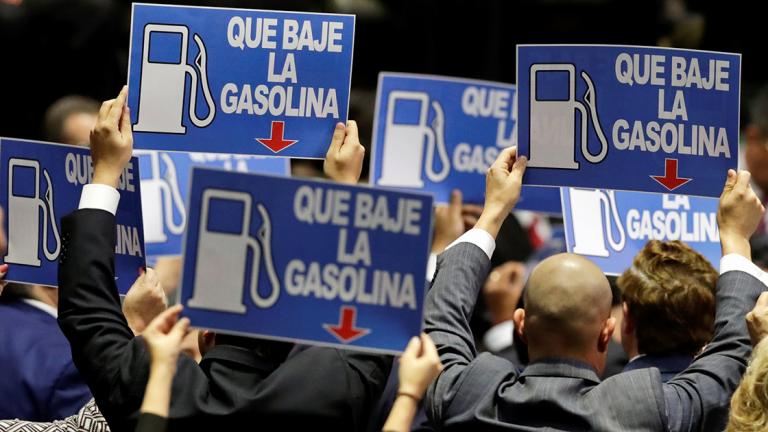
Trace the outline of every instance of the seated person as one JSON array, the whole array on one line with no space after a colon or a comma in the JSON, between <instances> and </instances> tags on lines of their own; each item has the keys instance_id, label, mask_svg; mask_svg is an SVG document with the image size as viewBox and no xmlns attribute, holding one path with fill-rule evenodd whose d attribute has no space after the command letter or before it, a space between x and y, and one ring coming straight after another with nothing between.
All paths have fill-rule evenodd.
<instances>
[{"instance_id":1,"label":"seated person","mask_svg":"<svg viewBox=\"0 0 768 432\"><path fill-rule=\"evenodd\" d=\"M720 203L718 217L723 255L717 293L715 336L706 348L687 369L667 383L663 383L658 368L647 368L619 374L602 381L598 378L605 365L608 346L616 321L611 315L611 290L607 279L596 265L587 259L573 254L559 254L546 259L533 269L524 296L525 309L515 310L515 329L528 344L530 363L521 374L509 361L488 353L477 355L468 321L490 268L490 259L500 224L519 198L526 159L516 157L516 148L503 150L487 174L485 208L475 227L439 256L436 275L425 304L425 329L437 346L444 369L428 390L425 402L430 419L442 431L533 430L546 427L558 430L670 430L722 430L725 426L730 398L745 367L751 348L743 318L766 287L763 273L750 262L749 237L757 226L765 210L749 185L749 173L729 171Z\"/></svg>"},{"instance_id":2,"label":"seated person","mask_svg":"<svg viewBox=\"0 0 768 432\"><path fill-rule=\"evenodd\" d=\"M622 332L622 345L631 359L624 371L656 366L660 371L662 379L665 383L689 366L695 357L712 338L714 331L715 309L715 290L718 273L703 256L682 242L652 240L635 256L632 266L621 275L617 282L622 292L623 309Z\"/></svg>"},{"instance_id":3,"label":"seated person","mask_svg":"<svg viewBox=\"0 0 768 432\"><path fill-rule=\"evenodd\" d=\"M92 184L84 186L80 209L62 219L63 254L60 258L59 279L59 324L72 347L73 359L89 386L112 431L134 431L150 369L149 354L141 336L135 337L122 314L114 278L115 212L119 198L116 188L120 175L132 155L132 136L129 113L126 104L127 88L123 88L117 99L105 102L91 136L91 151L94 169ZM321 430L350 431L359 430L383 387L392 362L392 357L312 346L282 363L273 362L273 357L262 355L258 341L240 346L240 337L216 338L214 346L206 350L199 365L186 354L179 355L168 414L168 430L240 429L245 425L279 425L286 430ZM355 123L337 124L329 152L331 177L347 181L355 180L359 176L362 157Z\"/></svg>"},{"instance_id":4,"label":"seated person","mask_svg":"<svg viewBox=\"0 0 768 432\"><path fill-rule=\"evenodd\" d=\"M3 291L0 301L0 362L3 378L0 382L0 419L20 419L39 422L48 422L61 419L76 414L91 397L88 387L73 363L70 346L57 324L57 314L58 292L56 288L10 283Z\"/></svg>"},{"instance_id":5,"label":"seated person","mask_svg":"<svg viewBox=\"0 0 768 432\"><path fill-rule=\"evenodd\" d=\"M159 279L153 269L145 269L137 279L127 293L123 305L123 311L129 326L135 334L141 333L149 322L158 314L166 309L165 299L163 289L159 283ZM70 432L74 431L83 432L100 432L109 431L109 426L92 397L76 414L59 420L44 422L37 422L14 419L0 420L0 431L13 431ZM60 330L56 326L54 330L60 334Z\"/></svg>"}]
</instances>

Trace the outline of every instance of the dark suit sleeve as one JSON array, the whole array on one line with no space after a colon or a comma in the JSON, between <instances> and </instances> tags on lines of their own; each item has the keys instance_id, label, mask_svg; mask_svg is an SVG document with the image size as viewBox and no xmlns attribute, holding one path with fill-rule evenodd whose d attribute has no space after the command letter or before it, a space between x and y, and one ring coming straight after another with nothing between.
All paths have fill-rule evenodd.
<instances>
[{"instance_id":1,"label":"dark suit sleeve","mask_svg":"<svg viewBox=\"0 0 768 432\"><path fill-rule=\"evenodd\" d=\"M149 373L149 355L141 338L135 337L128 326L121 309L118 291L115 283L114 256L116 226L115 216L103 210L81 209L63 218L61 224L63 242L59 267L59 324L71 347L73 361L90 388L97 404L110 424L113 431L133 430ZM205 379L194 361L181 355L174 384L174 390L181 381L192 388L197 379ZM195 392L189 390L180 394L179 400L193 397Z\"/></svg>"},{"instance_id":2,"label":"dark suit sleeve","mask_svg":"<svg viewBox=\"0 0 768 432\"><path fill-rule=\"evenodd\" d=\"M463 242L450 248L438 256L437 270L430 290L427 295L425 306L425 332L430 335L437 347L444 370L427 391L425 408L433 422L440 424L443 412L455 395L461 383L461 378L466 367L477 355L469 322L479 293L490 269L490 260L479 247L471 243Z\"/></svg>"},{"instance_id":3,"label":"dark suit sleeve","mask_svg":"<svg viewBox=\"0 0 768 432\"><path fill-rule=\"evenodd\" d=\"M744 317L753 307L761 292L765 290L765 285L753 276L741 271L730 271L720 276L717 285L715 331L714 338L687 369L664 385L664 391L669 431L710 430L723 431L727 420L730 398L738 385L745 370L751 351L751 345Z\"/></svg>"}]
</instances>

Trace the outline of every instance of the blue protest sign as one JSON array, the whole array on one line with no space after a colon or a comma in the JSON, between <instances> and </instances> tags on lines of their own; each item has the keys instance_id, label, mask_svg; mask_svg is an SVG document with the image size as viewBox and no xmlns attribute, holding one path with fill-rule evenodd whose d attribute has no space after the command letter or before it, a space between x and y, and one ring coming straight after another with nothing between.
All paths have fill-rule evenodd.
<instances>
[{"instance_id":1,"label":"blue protest sign","mask_svg":"<svg viewBox=\"0 0 768 432\"><path fill-rule=\"evenodd\" d=\"M515 85L457 78L395 73L379 73L371 162L371 177L375 185L422 190L434 194L436 202L447 203L452 189L461 189L465 202L483 204L486 171L496 158L500 150L514 144L516 121L514 110Z\"/></svg>"},{"instance_id":2,"label":"blue protest sign","mask_svg":"<svg viewBox=\"0 0 768 432\"><path fill-rule=\"evenodd\" d=\"M390 353L402 352L410 338L421 331L426 267L431 229L432 198L427 195L382 190L324 182L193 168L188 229L185 239L183 277L179 300L194 326L273 339L332 345Z\"/></svg>"},{"instance_id":3,"label":"blue protest sign","mask_svg":"<svg viewBox=\"0 0 768 432\"><path fill-rule=\"evenodd\" d=\"M254 172L287 176L290 175L290 163L289 159L242 155L234 155L207 153L189 153L138 150L133 153L138 157L142 174L141 181L144 233L148 257L177 256L182 254L182 239L187 217L186 208L192 166L202 166L242 172Z\"/></svg>"},{"instance_id":4,"label":"blue protest sign","mask_svg":"<svg viewBox=\"0 0 768 432\"><path fill-rule=\"evenodd\" d=\"M516 118L515 97L515 85L459 78L384 72L379 75L370 172L375 185L430 192L438 203L448 203L452 189L461 189L465 203L483 204L484 199L486 171L497 157L500 150L515 143ZM556 214L561 213L559 189L555 188L541 188L525 185L517 208Z\"/></svg>"},{"instance_id":5,"label":"blue protest sign","mask_svg":"<svg viewBox=\"0 0 768 432\"><path fill-rule=\"evenodd\" d=\"M336 123L347 121L355 21L352 15L323 14L235 9L134 4L132 16L128 103L130 107L136 148L156 150L268 155L316 158L324 157Z\"/></svg>"},{"instance_id":6,"label":"blue protest sign","mask_svg":"<svg viewBox=\"0 0 768 432\"><path fill-rule=\"evenodd\" d=\"M519 45L517 49L517 75L519 106L518 136L520 152L530 158L524 182L534 185L592 187L653 192L671 192L690 195L718 197L728 169L738 167L738 156L741 56L734 54L675 49L623 46L557 45Z\"/></svg>"},{"instance_id":7,"label":"blue protest sign","mask_svg":"<svg viewBox=\"0 0 768 432\"><path fill-rule=\"evenodd\" d=\"M717 217L718 200L713 198L693 197L682 195L660 194L594 189L562 188L563 211L568 251L588 257L597 264L607 274L619 275L631 266L634 256L651 240L671 241L680 239L707 258L714 267L718 268L721 255Z\"/></svg>"},{"instance_id":8,"label":"blue protest sign","mask_svg":"<svg viewBox=\"0 0 768 432\"><path fill-rule=\"evenodd\" d=\"M58 260L62 245L60 219L78 208L83 185L90 183L92 172L90 152L87 148L14 139L0 138L0 166L7 180L7 186L0 188L0 206L6 210L5 228L8 238L8 249L2 261L10 265L6 281L51 286L57 286ZM116 281L120 293L125 294L137 277L139 268L145 265L138 159L132 158L125 169L119 184L120 201L116 214L116 232L115 263Z\"/></svg>"}]
</instances>

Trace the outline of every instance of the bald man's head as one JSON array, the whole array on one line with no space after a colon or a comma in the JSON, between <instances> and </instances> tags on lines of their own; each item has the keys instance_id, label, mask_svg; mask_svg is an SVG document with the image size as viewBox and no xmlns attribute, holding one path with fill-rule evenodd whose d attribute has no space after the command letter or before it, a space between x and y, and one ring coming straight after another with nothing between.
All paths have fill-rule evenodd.
<instances>
[{"instance_id":1,"label":"bald man's head","mask_svg":"<svg viewBox=\"0 0 768 432\"><path fill-rule=\"evenodd\" d=\"M525 305L524 332L533 356L537 351L552 355L594 351L598 350L598 337L605 331L606 321L610 316L612 295L609 283L599 267L587 259L573 254L558 254L541 262L532 272L524 296Z\"/></svg>"}]
</instances>

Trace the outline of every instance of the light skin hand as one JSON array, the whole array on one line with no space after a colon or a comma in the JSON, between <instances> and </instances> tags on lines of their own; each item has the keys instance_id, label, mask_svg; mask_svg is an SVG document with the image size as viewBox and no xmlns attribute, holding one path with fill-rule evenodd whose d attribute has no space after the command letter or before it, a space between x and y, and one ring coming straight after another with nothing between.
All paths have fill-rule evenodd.
<instances>
[{"instance_id":1,"label":"light skin hand","mask_svg":"<svg viewBox=\"0 0 768 432\"><path fill-rule=\"evenodd\" d=\"M510 147L503 150L489 169L486 176L486 193L484 209L475 227L484 230L496 239L501 225L519 199L521 191L523 175L527 164L527 158L523 156L517 158L517 147Z\"/></svg>"},{"instance_id":2,"label":"light skin hand","mask_svg":"<svg viewBox=\"0 0 768 432\"><path fill-rule=\"evenodd\" d=\"M516 309L524 288L526 279L527 267L522 263L513 261L509 261L499 266L492 270L483 288L483 292L491 317L492 322L496 324L513 319L514 312Z\"/></svg>"},{"instance_id":3,"label":"light skin hand","mask_svg":"<svg viewBox=\"0 0 768 432\"><path fill-rule=\"evenodd\" d=\"M163 417L168 416L170 402L172 381L176 371L176 364L183 340L189 331L190 320L186 318L178 319L182 309L182 305L177 305L168 309L153 319L142 335L151 357L151 365L149 378L141 408L141 412L154 414Z\"/></svg>"},{"instance_id":4,"label":"light skin hand","mask_svg":"<svg viewBox=\"0 0 768 432\"><path fill-rule=\"evenodd\" d=\"M462 207L462 216L464 221L465 231L467 231L475 226L478 220L482 213L483 207L479 205L473 204L464 204Z\"/></svg>"},{"instance_id":5,"label":"light skin hand","mask_svg":"<svg viewBox=\"0 0 768 432\"><path fill-rule=\"evenodd\" d=\"M432 381L439 375L443 368L436 348L433 342L429 336L423 333L418 337L413 337L410 341L400 359L399 380L399 392L405 393L420 399Z\"/></svg>"},{"instance_id":6,"label":"light skin hand","mask_svg":"<svg viewBox=\"0 0 768 432\"><path fill-rule=\"evenodd\" d=\"M181 344L183 339L189 331L190 322L188 318L178 318L182 310L182 305L176 305L162 312L151 321L142 334L144 340L150 353L153 369L155 366L162 367L168 367L175 371L176 364L181 348Z\"/></svg>"},{"instance_id":7,"label":"light skin hand","mask_svg":"<svg viewBox=\"0 0 768 432\"><path fill-rule=\"evenodd\" d=\"M117 188L120 176L131 157L133 141L130 119L130 114L127 104L128 89L124 86L116 99L105 101L101 106L96 124L91 132L90 138L91 154L94 171L92 180L93 184L103 184Z\"/></svg>"},{"instance_id":8,"label":"light skin hand","mask_svg":"<svg viewBox=\"0 0 768 432\"><path fill-rule=\"evenodd\" d=\"M720 198L717 216L723 255L734 253L751 260L751 250L749 244L749 239L759 224L766 210L750 186L750 172L741 170L737 173L733 170L729 170L724 188Z\"/></svg>"},{"instance_id":9,"label":"light skin hand","mask_svg":"<svg viewBox=\"0 0 768 432\"><path fill-rule=\"evenodd\" d=\"M768 335L768 292L763 292L759 297L753 309L746 316L747 327L749 331L750 337L753 347L757 345L760 341Z\"/></svg>"},{"instance_id":10,"label":"light skin hand","mask_svg":"<svg viewBox=\"0 0 768 432\"><path fill-rule=\"evenodd\" d=\"M147 268L137 279L131 287L126 295L123 305L123 311L129 326L133 331L137 335L142 333L150 322L167 308L167 299L158 275L154 269Z\"/></svg>"},{"instance_id":11,"label":"light skin hand","mask_svg":"<svg viewBox=\"0 0 768 432\"><path fill-rule=\"evenodd\" d=\"M346 126L342 123L337 123L324 163L324 171L327 177L339 183L351 184L355 184L359 181L362 170L363 160L365 153L365 149L359 140L357 125L355 121L349 120Z\"/></svg>"},{"instance_id":12,"label":"light skin hand","mask_svg":"<svg viewBox=\"0 0 768 432\"><path fill-rule=\"evenodd\" d=\"M434 235L431 252L437 254L441 253L443 250L465 232L465 228L462 213L462 193L458 190L453 190L451 194L449 205L442 205L435 208L435 226Z\"/></svg>"},{"instance_id":13,"label":"light skin hand","mask_svg":"<svg viewBox=\"0 0 768 432\"><path fill-rule=\"evenodd\" d=\"M412 423L418 407L418 403L429 385L442 371L442 366L435 346L430 337L423 332L419 338L413 336L400 359L399 378L399 395L395 400L389 415L383 427L382 432L403 432L410 431Z\"/></svg>"}]
</instances>

